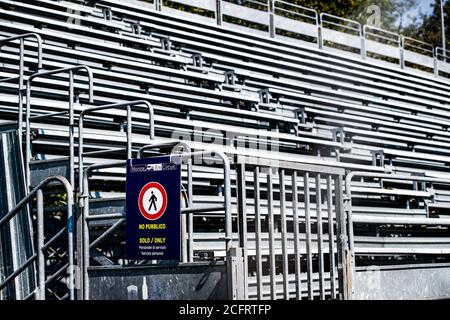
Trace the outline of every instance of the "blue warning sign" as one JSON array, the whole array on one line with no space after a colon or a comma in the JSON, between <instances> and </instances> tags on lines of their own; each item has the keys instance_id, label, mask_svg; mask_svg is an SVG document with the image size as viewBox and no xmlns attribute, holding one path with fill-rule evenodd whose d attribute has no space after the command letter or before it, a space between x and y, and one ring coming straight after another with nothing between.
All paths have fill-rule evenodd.
<instances>
[{"instance_id":1,"label":"blue warning sign","mask_svg":"<svg viewBox=\"0 0 450 320\"><path fill-rule=\"evenodd\" d=\"M127 259L146 260L171 260L180 261L181 248L180 235L180 221L181 213L180 208L181 186L181 160L179 156L164 156L140 159L132 159L127 161L126 195L126 255Z\"/></svg>"}]
</instances>

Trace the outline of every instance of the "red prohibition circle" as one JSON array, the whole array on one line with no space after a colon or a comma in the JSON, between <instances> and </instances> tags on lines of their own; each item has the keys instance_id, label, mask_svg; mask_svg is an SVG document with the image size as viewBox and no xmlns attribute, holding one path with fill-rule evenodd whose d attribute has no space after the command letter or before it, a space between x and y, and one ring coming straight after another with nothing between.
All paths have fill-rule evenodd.
<instances>
[{"instance_id":1,"label":"red prohibition circle","mask_svg":"<svg viewBox=\"0 0 450 320\"><path fill-rule=\"evenodd\" d=\"M139 209L143 217L149 220L153 221L158 219L162 217L162 216L165 212L167 207L167 195L166 191L162 185L156 182L151 182L144 185L144 186L141 190L139 195L138 202ZM149 214L145 208L143 203L145 192L151 188L156 188L161 193L162 197L162 203L161 207L157 212L153 214Z\"/></svg>"}]
</instances>

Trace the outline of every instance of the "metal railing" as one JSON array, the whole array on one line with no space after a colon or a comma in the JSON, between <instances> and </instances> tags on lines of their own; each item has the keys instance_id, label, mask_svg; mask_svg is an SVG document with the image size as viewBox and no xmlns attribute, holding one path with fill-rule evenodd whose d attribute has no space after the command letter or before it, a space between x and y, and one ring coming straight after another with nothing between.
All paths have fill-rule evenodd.
<instances>
[{"instance_id":1,"label":"metal railing","mask_svg":"<svg viewBox=\"0 0 450 320\"><path fill-rule=\"evenodd\" d=\"M362 31L362 27L359 22L348 19L342 18L325 13L320 13L320 48L331 47L342 50L349 50L346 48L350 48L354 50L358 50L361 55L363 54L361 49L363 45Z\"/></svg>"},{"instance_id":2,"label":"metal railing","mask_svg":"<svg viewBox=\"0 0 450 320\"><path fill-rule=\"evenodd\" d=\"M401 66L403 69L407 67L407 63L421 66L432 70L436 67L435 60L435 51L432 45L426 43L418 40L403 36L401 39L402 41L402 53Z\"/></svg>"},{"instance_id":3,"label":"metal railing","mask_svg":"<svg viewBox=\"0 0 450 320\"><path fill-rule=\"evenodd\" d=\"M244 250L245 298L264 298L303 299L305 290L307 298L311 300L318 296L321 300L327 297L345 299L347 293L342 289L346 287L346 264L344 259L346 250L345 221L342 199L342 181L346 170L335 168L280 161L277 167L273 167L270 159L238 159L237 168L239 230L240 245ZM249 256L254 257L255 264L249 273ZM250 170L253 176L252 182L247 182L246 173ZM256 278L256 288L249 286L251 277ZM263 231L263 220L266 214L267 231ZM263 266L263 256L267 256L269 265ZM289 264L294 264L295 270L290 270ZM306 270L302 270L302 263L306 263ZM248 239L253 231L255 238ZM247 197L254 200L252 204L248 201ZM255 225L247 226L252 220ZM303 277L306 272L306 285ZM255 212L251 217L248 212ZM327 223L327 230L322 226ZM318 258L313 263L313 256ZM326 222L323 215L326 211ZM328 249L325 244L326 239L328 243ZM330 263L325 266L325 260ZM304 245L299 244L304 241Z\"/></svg>"},{"instance_id":4,"label":"metal railing","mask_svg":"<svg viewBox=\"0 0 450 320\"><path fill-rule=\"evenodd\" d=\"M0 291L2 290L37 260L38 288L29 294L25 299L32 297L36 293L37 300L45 300L46 286L53 281L66 270L68 270L69 280L69 299L73 300L75 296L74 291L74 255L73 214L73 207L74 203L73 196L73 189L67 178L60 176L53 176L44 180L39 184L22 199L15 208L5 215L0 221L0 230L36 197L37 201L37 252L27 259L24 263L5 279L0 284ZM51 184L55 182L61 184L65 189L65 193L67 197L66 212L67 210L67 226L58 232L49 240L45 243L44 234L44 209L43 190ZM45 251L62 236L67 231L68 239L68 263L58 270L50 277L46 279L45 262Z\"/></svg>"},{"instance_id":5,"label":"metal railing","mask_svg":"<svg viewBox=\"0 0 450 320\"><path fill-rule=\"evenodd\" d=\"M446 75L450 75L450 50L444 50L443 48L437 47L439 48L435 48L435 75L439 77L439 72L442 72L448 74Z\"/></svg>"},{"instance_id":6,"label":"metal railing","mask_svg":"<svg viewBox=\"0 0 450 320\"><path fill-rule=\"evenodd\" d=\"M306 7L305 7L285 1L279 0L273 0L273 9L275 14L282 16L290 17L295 20L306 21L310 23L319 24L319 17L316 10Z\"/></svg>"},{"instance_id":7,"label":"metal railing","mask_svg":"<svg viewBox=\"0 0 450 320\"><path fill-rule=\"evenodd\" d=\"M319 16L316 10L310 8L304 7L285 1L276 0L272 1L271 24L270 28L271 32L270 37L279 37L284 36L283 33L289 32L285 36L292 38L289 34L290 33L295 36L304 35L313 39L304 39L307 42L313 42L310 40L313 40L319 43L319 35L318 31L319 21Z\"/></svg>"},{"instance_id":8,"label":"metal railing","mask_svg":"<svg viewBox=\"0 0 450 320\"><path fill-rule=\"evenodd\" d=\"M87 108L82 111L79 117L78 132L79 138L78 142L79 148L78 158L79 174L79 183L80 193L82 193L83 181L84 160L84 156L89 155L96 155L108 153L112 151L120 151L125 150L127 153L127 159L131 159L133 150L132 141L132 131L133 127L132 114L133 109L144 106L148 110L149 122L149 139L153 140L155 136L154 121L154 110L152 105L148 101L142 100L137 100L137 101L117 103ZM111 109L126 110L127 127L126 132L127 145L125 149L122 148L110 149L85 153L84 150L84 125L85 117L89 115L95 114L98 116L105 116L104 114L100 114L97 112Z\"/></svg>"},{"instance_id":9,"label":"metal railing","mask_svg":"<svg viewBox=\"0 0 450 320\"><path fill-rule=\"evenodd\" d=\"M80 206L83 211L82 215L83 229L82 267L83 279L83 299L89 300L89 281L88 268L90 264L90 249L98 245L115 232L125 221L124 214L113 214L89 215L89 178L95 170L119 167L124 167L127 161L117 161L92 165L84 169L83 180L83 194L81 198ZM227 262L229 262L231 251L233 246L232 229L231 190L231 171L229 159L226 155L220 152L206 151L198 151L172 155L178 157L183 161L188 161L194 157L207 158L217 158L222 161L224 182L224 204L218 206L196 207L191 200L188 207L181 209L181 215L215 211L224 211L225 215L225 246L227 254ZM89 222L96 220L107 220L110 219L119 219L114 224L95 240L91 242L89 232ZM139 151L139 156L143 156L146 151L160 147L170 147L172 143L164 143L145 146ZM233 295L233 291L237 289L231 285L232 278L232 268L228 267L227 273L229 295ZM193 246L191 242L193 231L190 226L189 251L193 250ZM181 144L185 150L191 150L187 145ZM192 184L187 189L191 190ZM191 252L188 256L192 257Z\"/></svg>"},{"instance_id":10,"label":"metal railing","mask_svg":"<svg viewBox=\"0 0 450 320\"><path fill-rule=\"evenodd\" d=\"M400 35L389 31L368 25L364 25L363 30L364 43L363 44L364 58L370 57L370 54L374 54L379 57L384 57L398 62L401 67L403 65L401 52L402 48L402 43Z\"/></svg>"},{"instance_id":11,"label":"metal railing","mask_svg":"<svg viewBox=\"0 0 450 320\"><path fill-rule=\"evenodd\" d=\"M37 43L37 71L43 68L43 43L42 39L39 34L33 33L28 33L16 36L15 36L0 40L0 49L2 45L19 40L19 68L17 77L13 77L6 79L0 79L0 82L7 82L15 80L19 80L18 97L18 101L19 115L22 114L23 106L24 80L24 76L25 68L24 64L25 56L25 40L28 38L35 38ZM22 131L22 117L19 117L19 127ZM19 135L20 144L22 144L22 135Z\"/></svg>"},{"instance_id":12,"label":"metal railing","mask_svg":"<svg viewBox=\"0 0 450 320\"><path fill-rule=\"evenodd\" d=\"M93 73L88 66L81 65L77 66L42 72L33 74L28 80L26 90L26 128L25 135L26 139L25 162L25 171L27 188L31 187L31 170L30 166L32 149L31 151L31 120L50 118L56 116L69 114L69 162L70 182L73 187L75 184L74 164L75 160L75 136L74 132L75 122L74 108L75 98L74 72L83 70L87 73L89 84L89 103L93 103L94 99L94 84ZM42 115L35 117L31 117L31 100L32 84L35 79L40 78L45 78L59 74L64 74L68 72L69 92L69 107L67 111ZM21 128L23 115L23 111L19 109L19 128Z\"/></svg>"},{"instance_id":13,"label":"metal railing","mask_svg":"<svg viewBox=\"0 0 450 320\"><path fill-rule=\"evenodd\" d=\"M213 12L215 19L208 17L208 22L223 25L224 15L235 18L234 23L225 23L226 27L250 30L267 35L273 38L297 40L297 35L311 37L316 40L305 40L310 43L316 43L319 48L327 48L324 42L334 35L333 41L344 47L336 49L347 51L349 47L360 51L361 56L364 60L374 54L378 55L377 59L384 60L398 64L400 68L405 69L405 61L433 70L437 76L441 70L448 72L449 68L447 58L440 60L436 57L432 57L434 64L430 64L429 53L432 46L417 40L401 36L400 34L368 25L361 26L359 22L324 13L318 14L316 10L300 6L285 0L244 0L240 1L222 0L199 1L191 0L176 0L175 2L189 7L200 8ZM154 2L155 10L163 11L168 7L159 0ZM191 14L187 11L181 11L176 8L171 8L170 13ZM251 26L252 22L264 27L264 31ZM291 35L286 35L276 30L282 30ZM195 16L202 16L197 12Z\"/></svg>"}]
</instances>

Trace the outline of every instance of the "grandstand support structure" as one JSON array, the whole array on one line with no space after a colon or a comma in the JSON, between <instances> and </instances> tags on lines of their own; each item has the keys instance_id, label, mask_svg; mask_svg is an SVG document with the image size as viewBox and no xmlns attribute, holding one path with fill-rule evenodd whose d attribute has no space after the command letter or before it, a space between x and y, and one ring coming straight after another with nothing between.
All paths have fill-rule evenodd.
<instances>
[{"instance_id":1,"label":"grandstand support structure","mask_svg":"<svg viewBox=\"0 0 450 320\"><path fill-rule=\"evenodd\" d=\"M70 182L72 186L75 185L75 134L74 130L75 126L74 103L75 98L74 77L74 73L77 71L83 70L88 74L89 88L89 103L94 103L94 78L91 69L87 66L74 66L60 69L36 73L30 76L27 82L26 93L26 108L25 112L26 124L26 130L25 134L26 138L25 165L27 186L31 188L31 170L30 166L31 158L31 129L30 122L34 119L47 119L51 117L67 114L69 115L69 143L70 147L69 152L69 160ZM32 84L34 79L49 77L57 75L62 73L68 73L69 77L69 88L68 90L69 106L67 111L43 115L41 115L34 117L31 116L31 105ZM19 108L19 119L22 119L23 115L23 110Z\"/></svg>"},{"instance_id":2,"label":"grandstand support structure","mask_svg":"<svg viewBox=\"0 0 450 320\"><path fill-rule=\"evenodd\" d=\"M27 33L19 35L6 38L0 40L0 47L5 44L19 40L20 45L19 50L19 61L18 76L5 79L1 79L0 82L7 82L15 80L18 80L18 97L19 119L19 128L22 128L23 123L23 116L22 112L23 108L23 96L25 87L24 86L24 66L25 44L25 40L30 38L34 38L37 43L37 61L36 72L42 69L43 44L42 39L40 35L35 33ZM20 140L23 137L20 135Z\"/></svg>"}]
</instances>

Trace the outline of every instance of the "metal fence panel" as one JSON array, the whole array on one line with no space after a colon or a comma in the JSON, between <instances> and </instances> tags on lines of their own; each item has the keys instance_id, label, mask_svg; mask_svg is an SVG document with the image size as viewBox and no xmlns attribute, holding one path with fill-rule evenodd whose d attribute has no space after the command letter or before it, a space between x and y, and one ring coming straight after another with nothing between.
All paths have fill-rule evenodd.
<instances>
[{"instance_id":1,"label":"metal fence panel","mask_svg":"<svg viewBox=\"0 0 450 320\"><path fill-rule=\"evenodd\" d=\"M404 63L408 62L411 63L422 66L432 69L435 67L433 46L423 42L413 39L406 37L402 37L403 59Z\"/></svg>"},{"instance_id":2,"label":"metal fence panel","mask_svg":"<svg viewBox=\"0 0 450 320\"><path fill-rule=\"evenodd\" d=\"M267 29L268 31L251 28L253 32L259 33L268 34L270 27L270 19L268 3L267 5L260 1L254 2L266 8L266 10L260 10L228 2L221 1L221 10L222 16L227 16L253 23L258 24ZM221 25L227 26L233 28L243 29L248 31L249 29L245 22L240 21L237 23L232 23L223 21Z\"/></svg>"},{"instance_id":3,"label":"metal fence panel","mask_svg":"<svg viewBox=\"0 0 450 320\"><path fill-rule=\"evenodd\" d=\"M362 34L361 24L356 21L342 18L324 13L320 14L321 26L321 44L323 48L333 47L335 49L349 51L350 48L356 49L360 54L361 48L361 32Z\"/></svg>"},{"instance_id":4,"label":"metal fence panel","mask_svg":"<svg viewBox=\"0 0 450 320\"><path fill-rule=\"evenodd\" d=\"M388 58L392 58L400 61L401 57L401 40L399 35L395 33L374 27L366 25L364 27L364 39L365 55L368 56L368 53L373 53L381 57Z\"/></svg>"},{"instance_id":5,"label":"metal fence panel","mask_svg":"<svg viewBox=\"0 0 450 320\"><path fill-rule=\"evenodd\" d=\"M276 28L281 29L308 36L316 38L318 37L318 30L317 25L296 20L291 19L277 15L275 15L274 22Z\"/></svg>"}]
</instances>

